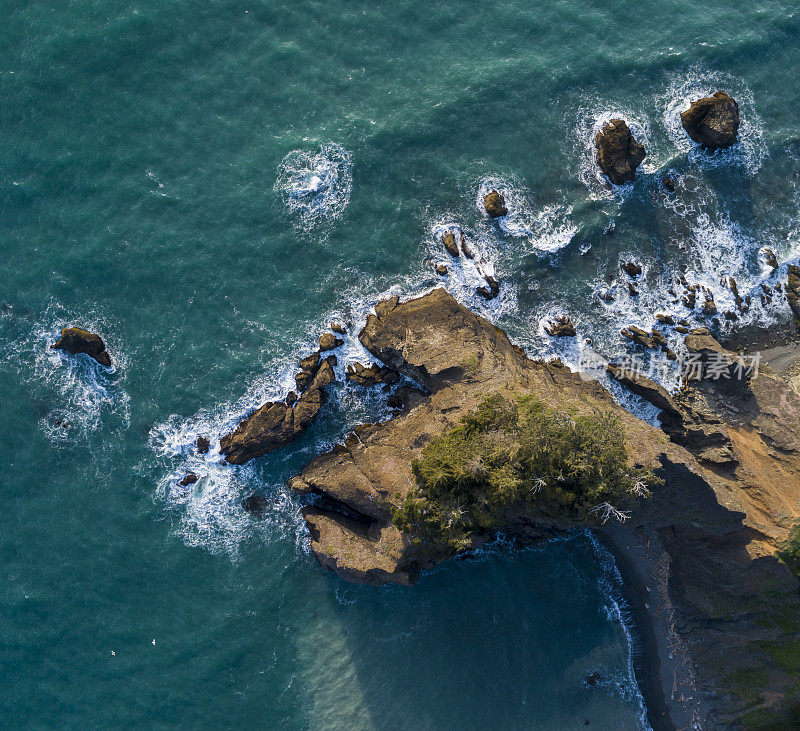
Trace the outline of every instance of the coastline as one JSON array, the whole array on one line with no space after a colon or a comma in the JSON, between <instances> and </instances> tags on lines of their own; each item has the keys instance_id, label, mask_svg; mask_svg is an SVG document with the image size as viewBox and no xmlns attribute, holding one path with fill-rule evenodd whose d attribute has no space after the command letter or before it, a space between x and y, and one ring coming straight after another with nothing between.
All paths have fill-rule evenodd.
<instances>
[{"instance_id":1,"label":"coastline","mask_svg":"<svg viewBox=\"0 0 800 731\"><path fill-rule=\"evenodd\" d=\"M658 561L662 554L659 546L646 545L633 529L621 524L594 530L595 537L611 554L623 580L621 590L632 618L632 637L640 652L633 655L633 664L636 680L644 701L648 723L654 731L675 731L680 728L693 728L692 724L705 716L705 704L698 693L687 695L686 691L694 688L694 678L690 659L684 650L671 644L672 635L668 597L659 596L665 587L659 588L652 575L658 570ZM658 540L647 535L647 541Z\"/></svg>"}]
</instances>

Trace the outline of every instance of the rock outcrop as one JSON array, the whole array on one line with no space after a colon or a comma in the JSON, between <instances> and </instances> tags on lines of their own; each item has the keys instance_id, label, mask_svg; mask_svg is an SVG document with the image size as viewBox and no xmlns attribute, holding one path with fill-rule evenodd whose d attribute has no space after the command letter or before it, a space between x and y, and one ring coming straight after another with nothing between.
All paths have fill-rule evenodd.
<instances>
[{"instance_id":1,"label":"rock outcrop","mask_svg":"<svg viewBox=\"0 0 800 731\"><path fill-rule=\"evenodd\" d=\"M104 367L111 367L112 361L102 338L98 335L76 327L62 329L60 338L57 342L51 345L51 349L60 349L74 355L79 354L85 354L92 358Z\"/></svg>"},{"instance_id":2,"label":"rock outcrop","mask_svg":"<svg viewBox=\"0 0 800 731\"><path fill-rule=\"evenodd\" d=\"M647 155L644 146L636 141L625 121L618 119L613 119L602 127L595 137L595 145L597 152L597 162L603 172L613 184L620 185L635 180L636 170Z\"/></svg>"},{"instance_id":3,"label":"rock outcrop","mask_svg":"<svg viewBox=\"0 0 800 731\"><path fill-rule=\"evenodd\" d=\"M291 391L283 401L267 402L245 419L231 432L220 439L220 450L226 461L232 464L242 464L292 442L305 430L318 414L326 399L325 388L336 380L333 367L336 363L336 357L332 355L324 359L318 351L300 361L301 370L295 377L300 396Z\"/></svg>"},{"instance_id":4,"label":"rock outcrop","mask_svg":"<svg viewBox=\"0 0 800 731\"><path fill-rule=\"evenodd\" d=\"M620 408L596 382L588 382L559 363L532 362L500 329L465 309L441 289L404 303L395 298L379 304L358 338L376 358L421 386L423 391L404 391L404 411L383 424L362 426L345 443L314 459L289 485L297 495L318 495L317 503L304 509L313 552L322 565L352 582L413 584L421 571L448 557L409 541L392 523L392 513L415 483L410 464L430 441L451 427L492 393L510 396L531 394L551 406L580 413L615 412L624 427L631 460L654 469L664 482L635 510L628 524L653 538L649 549L658 560L660 589L670 606L670 630L688 650L697 686L709 705L708 727L742 727L756 719L784 725L800 703L797 661L800 644L800 598L797 581L774 552L800 514L800 396L768 368L730 389L710 377L695 381L675 397L649 381L619 379L627 386L665 410L664 431L653 427ZM523 506L508 513L501 530L524 543L556 535L568 527ZM706 331L690 333L689 352L729 354ZM674 680L662 679L667 694ZM475 536L475 545L490 536Z\"/></svg>"},{"instance_id":5,"label":"rock outcrop","mask_svg":"<svg viewBox=\"0 0 800 731\"><path fill-rule=\"evenodd\" d=\"M692 140L711 149L726 148L736 143L740 121L737 101L724 92L719 90L713 96L700 99L691 103L690 108L680 114L682 124L687 133Z\"/></svg>"},{"instance_id":6,"label":"rock outcrop","mask_svg":"<svg viewBox=\"0 0 800 731\"><path fill-rule=\"evenodd\" d=\"M576 330L571 320L568 316L564 315L556 318L546 325L544 327L545 332L552 337L574 337L576 334Z\"/></svg>"},{"instance_id":7,"label":"rock outcrop","mask_svg":"<svg viewBox=\"0 0 800 731\"><path fill-rule=\"evenodd\" d=\"M499 218L508 214L508 210L505 204L504 196L496 190L493 189L484 196L483 204L487 214L490 218Z\"/></svg>"},{"instance_id":8,"label":"rock outcrop","mask_svg":"<svg viewBox=\"0 0 800 731\"><path fill-rule=\"evenodd\" d=\"M793 314L796 318L800 318L800 268L796 265L789 265L787 282L785 288L785 295Z\"/></svg>"},{"instance_id":9,"label":"rock outcrop","mask_svg":"<svg viewBox=\"0 0 800 731\"><path fill-rule=\"evenodd\" d=\"M371 387L380 384L395 384L400 377L398 373L388 368L374 364L367 367L360 363L356 362L347 366L346 379L364 387Z\"/></svg>"}]
</instances>

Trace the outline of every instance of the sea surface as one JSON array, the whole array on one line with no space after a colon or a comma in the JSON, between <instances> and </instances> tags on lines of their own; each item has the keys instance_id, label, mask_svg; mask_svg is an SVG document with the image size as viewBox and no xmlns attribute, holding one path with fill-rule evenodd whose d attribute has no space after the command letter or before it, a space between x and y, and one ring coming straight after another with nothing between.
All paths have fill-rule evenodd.
<instances>
[{"instance_id":1,"label":"sea surface","mask_svg":"<svg viewBox=\"0 0 800 731\"><path fill-rule=\"evenodd\" d=\"M788 0L447 2L188 0L7 0L0 9L0 726L4 728L566 729L647 727L632 668L639 659L612 561L585 533L521 552L503 543L424 575L414 589L353 586L322 570L307 549L307 531L284 481L361 421L386 418L385 395L349 386L336 389L320 420L297 443L238 469L220 464L216 439L254 407L289 390L294 365L333 318L357 332L372 305L386 293L419 294L438 284L503 328L532 354L578 363L588 352L625 353L620 326L653 326L657 311L704 322L671 300L668 290L678 272L713 291L721 312L734 301L722 278L732 275L754 304L732 327L788 317L782 296L761 306L759 284L780 279L800 251L800 9ZM742 121L739 144L709 155L684 136L678 116L690 100L722 88L739 100ZM612 189L592 163L592 134L612 116L626 119L649 153L635 183ZM47 348L66 325L80 325L103 335L115 362L111 371ZM446 226L461 226L479 253L473 262L452 264L435 237ZM510 216L490 224L480 209L481 195L493 186L506 193ZM579 337L552 344L542 329L548 316L571 315ZM473 293L486 272L501 280L501 296L487 304ZM634 258L645 266L632 298L619 265ZM266 516L252 519L239 504L251 492L267 497ZM338 353L340 365L366 357L353 337ZM206 458L190 450L199 433L215 442ZM202 478L187 491L175 485L188 469ZM772 247L782 266L773 274L760 251ZM630 397L625 405L648 419L654 415ZM445 279L432 272L435 263L452 265ZM677 183L674 195L662 187L667 174Z\"/></svg>"}]
</instances>

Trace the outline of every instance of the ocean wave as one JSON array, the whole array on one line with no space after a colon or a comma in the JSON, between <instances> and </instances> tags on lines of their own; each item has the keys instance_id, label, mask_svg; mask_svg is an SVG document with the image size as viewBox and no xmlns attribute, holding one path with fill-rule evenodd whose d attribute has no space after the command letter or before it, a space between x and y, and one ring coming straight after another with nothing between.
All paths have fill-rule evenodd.
<instances>
[{"instance_id":1,"label":"ocean wave","mask_svg":"<svg viewBox=\"0 0 800 731\"><path fill-rule=\"evenodd\" d=\"M285 156L278 167L274 190L281 193L285 204L290 213L296 216L298 225L305 227L315 227L338 219L348 205L352 187L352 160L349 152L339 145L329 143L321 145L318 151L296 150Z\"/></svg>"},{"instance_id":2,"label":"ocean wave","mask_svg":"<svg viewBox=\"0 0 800 731\"><path fill-rule=\"evenodd\" d=\"M740 164L752 176L759 170L768 152L764 139L763 123L755 110L754 98L750 89L740 77L695 66L672 77L660 101L663 111L661 120L671 141L680 152L687 153L690 162L706 169ZM688 109L692 101L710 96L721 89L735 98L739 107L740 125L737 143L729 148L711 152L691 140L683 128L680 119L680 113Z\"/></svg>"}]
</instances>

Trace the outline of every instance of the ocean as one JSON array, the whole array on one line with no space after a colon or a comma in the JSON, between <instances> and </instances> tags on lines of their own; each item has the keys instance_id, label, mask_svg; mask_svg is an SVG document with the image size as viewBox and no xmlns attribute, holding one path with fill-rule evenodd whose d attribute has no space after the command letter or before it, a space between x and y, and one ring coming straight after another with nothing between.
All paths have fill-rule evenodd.
<instances>
[{"instance_id":1,"label":"ocean","mask_svg":"<svg viewBox=\"0 0 800 731\"><path fill-rule=\"evenodd\" d=\"M678 274L712 292L719 311L735 306L727 276L753 297L749 312L720 326L765 325L789 315L783 296L761 303L761 284L780 280L800 252L799 10L787 0L677 2L497 1L299 2L74 0L68 3L9 0L0 11L0 671L0 724L5 728L203 727L388 729L497 728L647 728L633 667L640 659L613 560L584 532L522 552L502 542L425 574L414 588L351 586L321 568L309 552L304 522L284 482L359 423L387 417L385 393L338 385L316 424L294 444L237 469L220 463L216 440L254 407L289 390L296 363L333 319L346 324L352 336L338 352L340 376L347 362L370 360L354 336L374 303L387 294L410 296L439 285L502 328L531 354L578 364L592 352L625 353L620 327L631 323L650 329L658 312L705 323L669 294ZM678 116L690 101L721 89L738 99L742 121L738 145L710 154L684 134ZM635 183L611 188L595 168L591 140L604 121L625 118L648 152ZM101 333L115 362L111 371L48 347L69 324ZM475 260L452 263L436 237L447 226L461 226L478 251ZM494 224L481 211L482 194L494 187L504 192L510 215ZM559 313L571 316L578 338L549 339L543 325ZM474 293L486 273L501 281L500 295L488 303ZM240 500L255 492L268 500L262 519L244 513ZM642 263L637 295L630 296L621 264ZM609 385L628 408L651 420L653 411ZM215 444L203 458L190 448L201 433ZM175 484L189 469L201 479L187 491ZM782 266L773 273L763 249L772 248ZM674 386L675 371L663 371L658 379Z\"/></svg>"}]
</instances>

